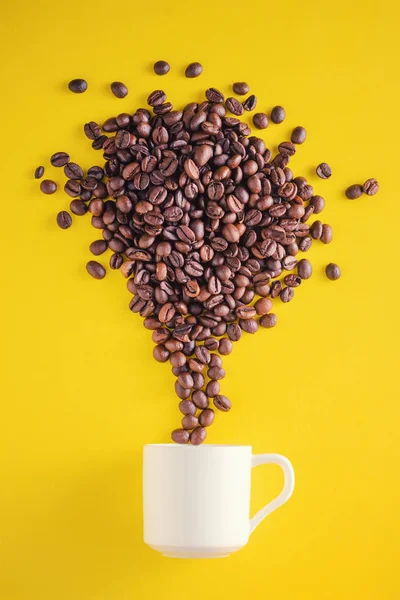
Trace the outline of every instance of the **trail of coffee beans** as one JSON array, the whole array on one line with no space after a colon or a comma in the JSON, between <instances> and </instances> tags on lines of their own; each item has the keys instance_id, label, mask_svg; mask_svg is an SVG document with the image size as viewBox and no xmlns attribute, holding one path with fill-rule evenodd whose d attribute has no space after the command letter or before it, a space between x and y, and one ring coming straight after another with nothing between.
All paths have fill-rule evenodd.
<instances>
[{"instance_id":1,"label":"trail of coffee beans","mask_svg":"<svg viewBox=\"0 0 400 600\"><path fill-rule=\"evenodd\" d=\"M290 141L281 142L274 157L262 139L252 135L249 126L237 118L245 110L254 110L258 101L253 94L243 102L231 97L226 100L220 90L209 88L204 103L192 102L182 109L174 109L162 90L156 90L147 97L150 110L141 107L133 114L123 113L109 119L100 127L94 120L84 125L84 131L93 148L102 152L102 166L92 166L86 173L63 151L51 156L51 165L63 168L67 179L63 190L71 197L70 210L75 216L90 213L92 225L101 236L89 246L96 258L111 249L110 268L120 270L132 295L129 307L132 312L140 314L155 343L153 354L157 361L171 363L182 418L181 427L172 432L171 437L177 443L202 444L214 419L214 408L227 413L232 403L221 392L221 382L225 376L221 355L228 355L244 332L254 334L260 327L271 328L277 324L270 297L286 303L293 299L296 288L313 275L308 259L297 260L298 253L308 251L315 239L329 244L333 236L331 226L318 220L310 226L308 222L312 214L320 214L326 204L304 177L295 177L288 166L297 146L306 140L306 130L300 126L294 129ZM107 271L96 259L87 262L87 271L93 278L102 279ZM58 225L65 230L73 222L68 212L61 211L57 218ZM272 110L271 121L279 124L285 117L285 110L278 105ZM110 88L119 99L127 94L126 85L115 81ZM268 126L267 114L257 113L252 119L257 128ZM57 190L52 180L41 180L41 190L49 195ZM185 70L188 78L201 74L202 66L194 62ZM162 75L169 71L169 64L159 60L154 66L155 73ZM249 93L249 86L242 81L232 86L237 95ZM77 79L69 85L73 92L83 92L87 83ZM339 267L330 265L326 273L331 280L340 277ZM330 177L330 167L322 162L317 171L321 177ZM370 180L364 185L366 193L376 193L376 180ZM297 271L277 280L285 272L293 271L297 266ZM41 166L36 172L36 178L44 174Z\"/></svg>"}]
</instances>

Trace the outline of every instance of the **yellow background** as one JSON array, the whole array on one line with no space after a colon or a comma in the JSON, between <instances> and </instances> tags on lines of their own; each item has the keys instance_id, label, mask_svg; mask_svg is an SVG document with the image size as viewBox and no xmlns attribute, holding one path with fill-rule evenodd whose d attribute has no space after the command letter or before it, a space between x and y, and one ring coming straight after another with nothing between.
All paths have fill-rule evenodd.
<instances>
[{"instance_id":1,"label":"yellow background","mask_svg":"<svg viewBox=\"0 0 400 600\"><path fill-rule=\"evenodd\" d=\"M400 593L398 565L400 483L399 478L399 240L398 146L399 142L398 4L390 1L282 2L183 1L53 2L18 0L3 5L0 29L1 67L1 321L1 374L0 600L139 600L279 598L285 600L398 600ZM280 126L270 125L264 136L272 150L297 124L306 126L309 138L291 162L296 173L306 175L328 204L322 218L334 227L334 242L328 246L315 243L308 255L314 266L314 277L302 285L291 304L275 303L280 326L244 337L225 361L228 374L222 387L235 406L229 415L220 415L209 433L208 442L252 444L255 451L284 452L294 463L298 485L291 501L261 524L243 551L221 561L167 560L146 547L142 542L141 453L144 443L169 441L169 431L179 425L179 416L170 368L153 361L151 336L127 307L130 296L120 273L110 272L104 281L94 281L85 272L89 243L98 237L87 218L76 218L71 229L63 232L54 225L57 211L68 208L68 198L61 190L54 196L42 196L32 173L39 163L61 186L63 171L49 167L48 156L63 149L86 168L101 161L82 133L82 124L143 106L149 92L161 86L176 106L202 98L204 88L215 85L227 93L235 80L246 80L259 98L258 109L269 111L275 103L285 105L288 119ZM252 508L253 512L277 493L282 482L278 467L262 467L254 475ZM382 186L378 195L347 201L343 189L374 176ZM75 77L87 78L90 90L81 97L67 92L66 83ZM192 59L202 61L205 73L197 80L184 79L183 69ZM114 99L107 87L112 80L124 80L131 91L125 100ZM337 283L326 280L323 267L332 260L341 266L343 275ZM157 78L150 68L157 59L166 59L173 65L169 76ZM329 161L334 173L329 181L318 180L313 170L320 161Z\"/></svg>"}]
</instances>

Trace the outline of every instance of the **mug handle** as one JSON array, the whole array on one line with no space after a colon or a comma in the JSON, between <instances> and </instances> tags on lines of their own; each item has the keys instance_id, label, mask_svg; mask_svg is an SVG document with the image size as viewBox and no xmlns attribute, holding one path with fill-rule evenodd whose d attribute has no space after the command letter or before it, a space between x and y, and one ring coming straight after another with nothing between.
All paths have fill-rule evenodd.
<instances>
[{"instance_id":1,"label":"mug handle","mask_svg":"<svg viewBox=\"0 0 400 600\"><path fill-rule=\"evenodd\" d=\"M250 535L264 518L276 509L288 501L294 491L295 478L293 466L287 458L279 454L258 454L252 456L251 468L264 464L276 464L280 466L284 473L284 485L282 490L279 495L256 513L254 517L250 521Z\"/></svg>"}]
</instances>

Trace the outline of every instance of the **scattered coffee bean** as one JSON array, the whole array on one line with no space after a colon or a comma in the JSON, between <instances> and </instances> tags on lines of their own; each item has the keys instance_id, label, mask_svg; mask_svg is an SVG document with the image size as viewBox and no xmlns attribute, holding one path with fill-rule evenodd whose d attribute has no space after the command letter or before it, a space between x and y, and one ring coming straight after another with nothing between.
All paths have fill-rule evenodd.
<instances>
[{"instance_id":1,"label":"scattered coffee bean","mask_svg":"<svg viewBox=\"0 0 400 600\"><path fill-rule=\"evenodd\" d=\"M103 254L107 249L107 242L104 240L97 240L93 242L90 245L89 249L91 253L97 256Z\"/></svg>"},{"instance_id":2,"label":"scattered coffee bean","mask_svg":"<svg viewBox=\"0 0 400 600\"><path fill-rule=\"evenodd\" d=\"M93 278L98 279L102 279L106 276L106 272L104 268L101 264L96 261L91 260L87 263L86 268L87 271Z\"/></svg>"},{"instance_id":3,"label":"scattered coffee bean","mask_svg":"<svg viewBox=\"0 0 400 600\"><path fill-rule=\"evenodd\" d=\"M233 97L228 97L225 103L226 108L233 114L239 116L243 114L244 110L243 106L242 105L237 99Z\"/></svg>"},{"instance_id":4,"label":"scattered coffee bean","mask_svg":"<svg viewBox=\"0 0 400 600\"><path fill-rule=\"evenodd\" d=\"M53 166L58 167L62 167L66 165L69 161L70 157L67 153L63 152L57 152L51 156L50 161L52 165Z\"/></svg>"},{"instance_id":5,"label":"scattered coffee bean","mask_svg":"<svg viewBox=\"0 0 400 600\"><path fill-rule=\"evenodd\" d=\"M332 241L333 237L333 233L332 228L329 224L324 224L322 228L322 233L320 238L321 240L324 244L328 244Z\"/></svg>"},{"instance_id":6,"label":"scattered coffee bean","mask_svg":"<svg viewBox=\"0 0 400 600\"><path fill-rule=\"evenodd\" d=\"M229 399L225 396L221 395L216 395L213 399L214 404L217 409L223 412L228 412L231 408L231 403Z\"/></svg>"},{"instance_id":7,"label":"scattered coffee bean","mask_svg":"<svg viewBox=\"0 0 400 600\"><path fill-rule=\"evenodd\" d=\"M160 90L155 90L148 96L147 103L152 107L156 107L161 105L165 102L166 98L166 95L164 91Z\"/></svg>"},{"instance_id":8,"label":"scattered coffee bean","mask_svg":"<svg viewBox=\"0 0 400 600\"><path fill-rule=\"evenodd\" d=\"M248 111L252 111L256 108L257 104L257 99L255 95L253 94L252 94L243 102L243 106L244 110Z\"/></svg>"},{"instance_id":9,"label":"scattered coffee bean","mask_svg":"<svg viewBox=\"0 0 400 600\"><path fill-rule=\"evenodd\" d=\"M363 193L363 188L362 186L358 184L354 184L347 188L345 194L347 198L352 200L355 199L360 198Z\"/></svg>"},{"instance_id":10,"label":"scattered coffee bean","mask_svg":"<svg viewBox=\"0 0 400 600\"><path fill-rule=\"evenodd\" d=\"M276 124L281 124L284 120L286 115L285 110L283 107L278 105L273 108L271 112L271 121Z\"/></svg>"},{"instance_id":11,"label":"scattered coffee bean","mask_svg":"<svg viewBox=\"0 0 400 600\"><path fill-rule=\"evenodd\" d=\"M182 419L181 423L183 428L187 430L191 430L199 426L199 420L196 416L192 415L185 415Z\"/></svg>"},{"instance_id":12,"label":"scattered coffee bean","mask_svg":"<svg viewBox=\"0 0 400 600\"><path fill-rule=\"evenodd\" d=\"M65 165L64 169L64 173L66 177L72 180L78 180L83 178L83 171L81 167L77 164L73 162L67 162L69 163Z\"/></svg>"},{"instance_id":13,"label":"scattered coffee bean","mask_svg":"<svg viewBox=\"0 0 400 600\"><path fill-rule=\"evenodd\" d=\"M366 181L363 186L363 192L368 195L371 196L376 194L379 190L379 185L376 179L372 178Z\"/></svg>"},{"instance_id":14,"label":"scattered coffee bean","mask_svg":"<svg viewBox=\"0 0 400 600\"><path fill-rule=\"evenodd\" d=\"M225 355L227 355L231 353L233 349L233 346L231 340L227 338L222 338L220 341L219 346L219 350L220 354Z\"/></svg>"},{"instance_id":15,"label":"scattered coffee bean","mask_svg":"<svg viewBox=\"0 0 400 600\"><path fill-rule=\"evenodd\" d=\"M317 240L321 238L323 230L323 225L321 221L317 220L311 225L310 230L310 234L313 239Z\"/></svg>"},{"instance_id":16,"label":"scattered coffee bean","mask_svg":"<svg viewBox=\"0 0 400 600\"><path fill-rule=\"evenodd\" d=\"M62 229L68 229L72 224L72 219L70 215L67 211L60 211L57 215L56 222L57 220L57 225Z\"/></svg>"},{"instance_id":17,"label":"scattered coffee bean","mask_svg":"<svg viewBox=\"0 0 400 600\"><path fill-rule=\"evenodd\" d=\"M325 206L325 202L324 198L318 195L316 195L311 197L310 202L310 206L311 204L314 208L314 214L318 214L321 213Z\"/></svg>"},{"instance_id":18,"label":"scattered coffee bean","mask_svg":"<svg viewBox=\"0 0 400 600\"><path fill-rule=\"evenodd\" d=\"M69 90L74 93L82 93L86 91L88 86L87 82L83 79L77 79L71 80L68 85Z\"/></svg>"},{"instance_id":19,"label":"scattered coffee bean","mask_svg":"<svg viewBox=\"0 0 400 600\"><path fill-rule=\"evenodd\" d=\"M109 263L111 269L116 270L120 268L122 266L123 262L123 258L121 254L115 253L113 254L112 254L110 258Z\"/></svg>"},{"instance_id":20,"label":"scattered coffee bean","mask_svg":"<svg viewBox=\"0 0 400 600\"><path fill-rule=\"evenodd\" d=\"M36 168L34 175L35 179L41 179L44 173L44 167L42 166L40 166Z\"/></svg>"},{"instance_id":21,"label":"scattered coffee bean","mask_svg":"<svg viewBox=\"0 0 400 600\"><path fill-rule=\"evenodd\" d=\"M281 301L285 303L289 302L293 299L294 295L294 290L292 287L288 286L283 288L280 293L280 297Z\"/></svg>"},{"instance_id":22,"label":"scattered coffee bean","mask_svg":"<svg viewBox=\"0 0 400 600\"><path fill-rule=\"evenodd\" d=\"M208 100L213 103L220 103L224 102L224 96L220 91L215 88L208 88L205 93L207 100Z\"/></svg>"},{"instance_id":23,"label":"scattered coffee bean","mask_svg":"<svg viewBox=\"0 0 400 600\"><path fill-rule=\"evenodd\" d=\"M272 301L268 298L260 298L255 304L254 306L256 310L257 315L264 315L268 313L272 308Z\"/></svg>"},{"instance_id":24,"label":"scattered coffee bean","mask_svg":"<svg viewBox=\"0 0 400 600\"><path fill-rule=\"evenodd\" d=\"M293 129L291 136L291 142L295 144L302 144L305 142L306 138L306 132L305 128L298 126Z\"/></svg>"},{"instance_id":25,"label":"scattered coffee bean","mask_svg":"<svg viewBox=\"0 0 400 600\"><path fill-rule=\"evenodd\" d=\"M253 124L259 129L264 129L268 127L268 118L266 114L262 113L256 113L253 117Z\"/></svg>"},{"instance_id":26,"label":"scattered coffee bean","mask_svg":"<svg viewBox=\"0 0 400 600\"><path fill-rule=\"evenodd\" d=\"M101 129L99 125L95 122L94 121L90 121L84 125L84 132L87 138L91 140L95 140L101 137Z\"/></svg>"},{"instance_id":27,"label":"scattered coffee bean","mask_svg":"<svg viewBox=\"0 0 400 600\"><path fill-rule=\"evenodd\" d=\"M70 202L70 209L72 213L78 216L82 216L87 213L88 208L84 201L80 199L75 199Z\"/></svg>"},{"instance_id":28,"label":"scattered coffee bean","mask_svg":"<svg viewBox=\"0 0 400 600\"><path fill-rule=\"evenodd\" d=\"M214 421L215 417L215 412L211 409L205 409L200 413L199 418L199 422L202 427L207 427L211 425Z\"/></svg>"},{"instance_id":29,"label":"scattered coffee bean","mask_svg":"<svg viewBox=\"0 0 400 600\"><path fill-rule=\"evenodd\" d=\"M190 435L189 431L182 429L177 429L171 432L171 438L175 443L182 444L187 444L189 441Z\"/></svg>"},{"instance_id":30,"label":"scattered coffee bean","mask_svg":"<svg viewBox=\"0 0 400 600\"><path fill-rule=\"evenodd\" d=\"M170 66L168 62L161 60L154 63L154 72L158 75L164 75L168 73L170 69Z\"/></svg>"},{"instance_id":31,"label":"scattered coffee bean","mask_svg":"<svg viewBox=\"0 0 400 600\"><path fill-rule=\"evenodd\" d=\"M57 185L54 181L50 180L42 180L40 184L40 190L45 194L51 194L55 193L57 189Z\"/></svg>"},{"instance_id":32,"label":"scattered coffee bean","mask_svg":"<svg viewBox=\"0 0 400 600\"><path fill-rule=\"evenodd\" d=\"M249 88L250 89L248 84L244 82L235 82L233 85L233 92L238 95L245 95L249 92Z\"/></svg>"},{"instance_id":33,"label":"scattered coffee bean","mask_svg":"<svg viewBox=\"0 0 400 600\"><path fill-rule=\"evenodd\" d=\"M331 177L332 173L331 168L327 163L323 162L318 165L316 169L316 172L319 177L323 179L327 179Z\"/></svg>"},{"instance_id":34,"label":"scattered coffee bean","mask_svg":"<svg viewBox=\"0 0 400 600\"><path fill-rule=\"evenodd\" d=\"M192 445L198 445L202 444L205 440L207 435L207 430L203 427L198 427L192 431L190 435L190 441Z\"/></svg>"},{"instance_id":35,"label":"scattered coffee bean","mask_svg":"<svg viewBox=\"0 0 400 600\"><path fill-rule=\"evenodd\" d=\"M276 326L277 322L277 318L276 314L272 313L268 313L268 314L262 316L259 321L260 325L265 328L271 328Z\"/></svg>"},{"instance_id":36,"label":"scattered coffee bean","mask_svg":"<svg viewBox=\"0 0 400 600\"><path fill-rule=\"evenodd\" d=\"M331 280L335 280L339 279L341 275L341 271L338 265L334 263L330 263L326 266L325 273L326 271L326 276Z\"/></svg>"},{"instance_id":37,"label":"scattered coffee bean","mask_svg":"<svg viewBox=\"0 0 400 600\"><path fill-rule=\"evenodd\" d=\"M198 62L193 62L188 65L185 71L185 73L186 77L190 78L194 78L199 76L203 71L203 69L202 65Z\"/></svg>"},{"instance_id":38,"label":"scattered coffee bean","mask_svg":"<svg viewBox=\"0 0 400 600\"><path fill-rule=\"evenodd\" d=\"M124 83L120 82L113 82L110 87L112 92L116 97L121 99L126 97L128 93L128 89Z\"/></svg>"},{"instance_id":39,"label":"scattered coffee bean","mask_svg":"<svg viewBox=\"0 0 400 600\"><path fill-rule=\"evenodd\" d=\"M301 259L298 263L297 267L298 273L298 274L301 278L302 279L309 279L312 275L312 266L310 262L306 259Z\"/></svg>"}]
</instances>

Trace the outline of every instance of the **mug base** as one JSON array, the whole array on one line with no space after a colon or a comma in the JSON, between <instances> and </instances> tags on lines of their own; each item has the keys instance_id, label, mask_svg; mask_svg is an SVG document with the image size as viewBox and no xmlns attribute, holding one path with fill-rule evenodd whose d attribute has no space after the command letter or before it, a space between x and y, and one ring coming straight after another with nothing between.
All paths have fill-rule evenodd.
<instances>
[{"instance_id":1,"label":"mug base","mask_svg":"<svg viewBox=\"0 0 400 600\"><path fill-rule=\"evenodd\" d=\"M151 548L161 553L163 556L171 558L201 559L220 558L224 558L241 549L244 546L228 547L202 548L203 547L173 547L157 546L149 544Z\"/></svg>"}]
</instances>

